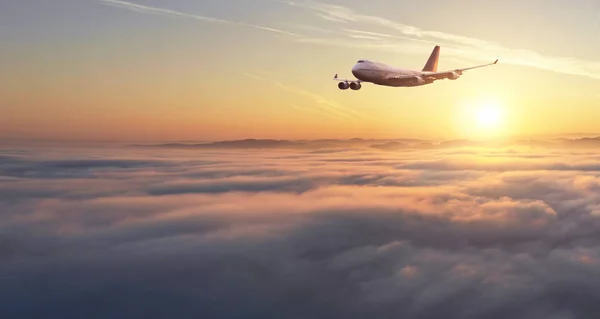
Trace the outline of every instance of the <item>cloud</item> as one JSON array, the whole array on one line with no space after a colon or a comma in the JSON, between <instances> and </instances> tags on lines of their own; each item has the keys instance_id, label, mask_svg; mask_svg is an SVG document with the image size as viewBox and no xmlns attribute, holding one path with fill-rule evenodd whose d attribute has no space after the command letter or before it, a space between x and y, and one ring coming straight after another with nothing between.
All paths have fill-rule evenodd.
<instances>
[{"instance_id":1,"label":"cloud","mask_svg":"<svg viewBox=\"0 0 600 319\"><path fill-rule=\"evenodd\" d=\"M217 23L234 25L252 28L288 36L299 37L299 34L294 33L283 30L258 25L243 23L203 16L185 13L173 10L166 9L138 4L130 2L117 0L98 0L105 4L141 13L157 14L162 15L180 18L185 18L197 20L212 23Z\"/></svg>"},{"instance_id":2,"label":"cloud","mask_svg":"<svg viewBox=\"0 0 600 319\"><path fill-rule=\"evenodd\" d=\"M335 149L349 147L370 148L393 151L402 150L417 150L454 149L454 153L472 154L481 148L494 149L498 151L485 155L490 158L512 156L516 149L537 149L570 150L591 151L600 147L600 137L584 137L582 138L564 138L551 140L535 139L509 139L498 141L491 140L485 141L457 140L447 140L439 142L435 142L417 139L361 139L357 138L346 140L335 139L309 140L301 140L297 141L289 140L252 139L193 144L187 143L175 143L152 145L145 146L172 148L236 149L311 149L319 152L325 149ZM550 154L543 155L535 154L520 154L519 157L528 157L532 158L554 156Z\"/></svg>"},{"instance_id":3,"label":"cloud","mask_svg":"<svg viewBox=\"0 0 600 319\"><path fill-rule=\"evenodd\" d=\"M481 61L488 61L500 57L503 63L529 67L565 74L583 76L595 79L600 79L600 62L584 60L573 57L548 56L531 50L511 48L490 41L431 30L424 30L418 27L375 16L359 13L347 7L314 1L275 1L281 3L311 11L317 16L329 22L344 25L336 35L332 35L332 30L314 27L309 30L304 26L296 24L303 31L317 32L317 35L309 36L280 29L192 14L119 0L98 0L104 4L141 13L162 15L180 18L192 19L212 23L228 24L251 28L287 36L295 42L338 46L352 48L370 49L415 54L422 54L431 49L431 45L443 45L446 56L458 58ZM375 32L373 28L385 28L390 31L386 33ZM331 109L338 109L338 105L324 104ZM360 31L359 27L366 28Z\"/></svg>"},{"instance_id":4,"label":"cloud","mask_svg":"<svg viewBox=\"0 0 600 319\"><path fill-rule=\"evenodd\" d=\"M289 86L276 82L275 85L287 91L291 92L308 97L316 102L316 105L320 106L329 112L343 117L350 118L357 116L362 118L366 118L373 119L372 117L355 110L347 108L343 106L334 100L330 99L314 93L309 92L299 88Z\"/></svg>"},{"instance_id":5,"label":"cloud","mask_svg":"<svg viewBox=\"0 0 600 319\"><path fill-rule=\"evenodd\" d=\"M310 92L297 87L289 86L277 81L267 79L254 74L247 73L243 72L242 75L258 80L268 82L277 87L283 90L303 96L312 99L315 103L315 105L321 108L323 112L299 107L293 105L293 107L306 111L311 111L323 115L337 119L351 119L356 116L364 118L373 118L355 110L344 107L338 102L332 99L327 98L315 93Z\"/></svg>"},{"instance_id":6,"label":"cloud","mask_svg":"<svg viewBox=\"0 0 600 319\"><path fill-rule=\"evenodd\" d=\"M481 61L490 61L499 56L502 62L519 66L526 66L559 73L589 77L595 79L600 79L600 61L591 61L570 57L547 56L531 50L510 48L497 43L480 39L431 30L424 30L418 27L375 16L359 13L347 7L314 1L277 1L289 5L306 9L327 21L342 24L349 37L355 39L333 38L321 38L317 37L296 39L296 41L359 48L368 48L396 52L401 52L415 54L423 54L433 44L444 46L444 54L451 56ZM375 38L372 34L365 40L366 33L372 33L371 28L386 28L395 34ZM408 47L405 42L397 42L400 40L415 41L421 43L426 43L430 46L421 45ZM352 30L347 30L348 24L352 24ZM360 27L368 28L365 30L356 30ZM361 37L356 31L365 33Z\"/></svg>"},{"instance_id":7,"label":"cloud","mask_svg":"<svg viewBox=\"0 0 600 319\"><path fill-rule=\"evenodd\" d=\"M599 312L600 265L600 171L596 169L597 152L564 149L446 148L421 150L381 151L367 147L374 141L362 141L360 146L347 142L342 147L317 149L178 149L123 147L96 149L65 149L3 150L0 165L0 297L6 305L0 308L1 317L82 317L91 312L100 317L182 317L227 318L254 316L264 318L326 317L479 318L588 318Z\"/></svg>"}]
</instances>

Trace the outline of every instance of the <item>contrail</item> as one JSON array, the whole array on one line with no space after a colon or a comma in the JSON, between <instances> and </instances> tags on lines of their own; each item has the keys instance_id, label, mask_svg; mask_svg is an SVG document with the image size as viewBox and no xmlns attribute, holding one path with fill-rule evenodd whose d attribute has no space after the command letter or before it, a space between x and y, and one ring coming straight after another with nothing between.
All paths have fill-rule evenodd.
<instances>
[{"instance_id":1,"label":"contrail","mask_svg":"<svg viewBox=\"0 0 600 319\"><path fill-rule=\"evenodd\" d=\"M161 8L142 5L130 2L118 0L98 0L105 4L141 13L156 14L175 17L192 19L212 23L219 23L247 27L279 34L296 37L301 37L301 35L294 33L278 29L257 25L244 23L209 17L185 13L168 9Z\"/></svg>"},{"instance_id":2,"label":"contrail","mask_svg":"<svg viewBox=\"0 0 600 319\"><path fill-rule=\"evenodd\" d=\"M353 119L353 115L370 118L370 117L354 110L345 108L337 102L317 94L313 93L294 87L289 86L273 80L266 79L256 75L248 73L242 72L241 74L248 77L263 81L268 82L286 91L294 93L305 96L315 101L317 105L321 107L323 110L328 112L332 115L334 115L348 119Z\"/></svg>"}]
</instances>

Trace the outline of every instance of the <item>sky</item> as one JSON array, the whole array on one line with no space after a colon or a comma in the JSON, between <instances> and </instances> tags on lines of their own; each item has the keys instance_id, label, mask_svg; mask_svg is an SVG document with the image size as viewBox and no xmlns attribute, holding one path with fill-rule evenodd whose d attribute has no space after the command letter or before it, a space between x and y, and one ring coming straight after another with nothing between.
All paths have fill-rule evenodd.
<instances>
[{"instance_id":1,"label":"sky","mask_svg":"<svg viewBox=\"0 0 600 319\"><path fill-rule=\"evenodd\" d=\"M290 139L347 138L417 138L440 139L494 137L541 134L596 133L600 112L600 3L591 0L475 1L397 1L223 0L219 1L157 0L118 1L114 0L32 0L0 2L0 69L0 140L116 140L121 141L212 140L255 138ZM371 59L413 69L421 69L434 45L442 45L439 69L465 67L501 59L497 66L470 71L457 81L444 81L418 88L387 88L367 84L358 92L338 90L332 76L351 77L350 69L358 59ZM491 107L498 118L490 123L475 115Z\"/></svg>"},{"instance_id":2,"label":"sky","mask_svg":"<svg viewBox=\"0 0 600 319\"><path fill-rule=\"evenodd\" d=\"M484 1L199 0L30 0L0 2L0 318L174 318L473 318L558 319L592 318L600 312L600 80L600 2L579 0ZM376 60L402 67L421 69L434 46L441 45L440 70L501 61L496 65L467 72L459 79L416 88L393 88L364 84L360 91L340 91L332 76L351 77L350 68L360 59Z\"/></svg>"}]
</instances>

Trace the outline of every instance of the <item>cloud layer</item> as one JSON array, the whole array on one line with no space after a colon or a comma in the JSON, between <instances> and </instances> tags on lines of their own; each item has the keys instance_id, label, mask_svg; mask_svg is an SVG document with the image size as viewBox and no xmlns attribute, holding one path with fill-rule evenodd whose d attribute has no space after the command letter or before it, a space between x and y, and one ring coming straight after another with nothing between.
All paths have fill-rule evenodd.
<instances>
[{"instance_id":1,"label":"cloud layer","mask_svg":"<svg viewBox=\"0 0 600 319\"><path fill-rule=\"evenodd\" d=\"M380 151L366 146L315 150L169 149L123 148L105 149L5 150L0 153L0 278L0 317L80 318L93 313L95 317L310 318L565 318L592 318L600 309L600 169L595 152L551 149L519 150L507 148Z\"/></svg>"}]
</instances>

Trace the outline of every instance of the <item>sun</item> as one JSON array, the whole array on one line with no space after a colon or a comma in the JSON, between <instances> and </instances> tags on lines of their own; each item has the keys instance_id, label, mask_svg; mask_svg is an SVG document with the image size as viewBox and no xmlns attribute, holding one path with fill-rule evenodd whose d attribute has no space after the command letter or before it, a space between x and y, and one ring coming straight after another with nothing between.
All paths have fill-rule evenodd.
<instances>
[{"instance_id":1,"label":"sun","mask_svg":"<svg viewBox=\"0 0 600 319\"><path fill-rule=\"evenodd\" d=\"M490 130L494 130L498 129L502 122L502 113L500 107L491 103L486 103L477 107L476 112L476 121L479 127L483 129Z\"/></svg>"},{"instance_id":2,"label":"sun","mask_svg":"<svg viewBox=\"0 0 600 319\"><path fill-rule=\"evenodd\" d=\"M487 98L469 99L462 102L459 107L463 110L456 113L456 121L458 132L466 138L473 139L496 139L506 135L510 125L507 121L506 106L498 99L489 97Z\"/></svg>"}]
</instances>

